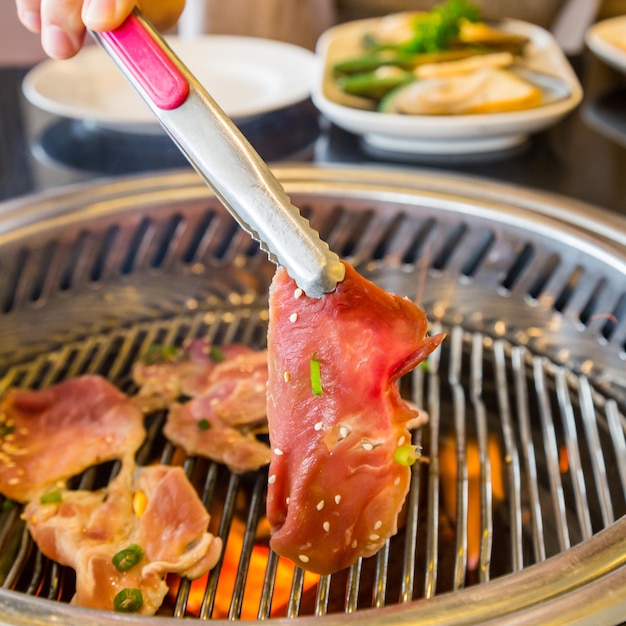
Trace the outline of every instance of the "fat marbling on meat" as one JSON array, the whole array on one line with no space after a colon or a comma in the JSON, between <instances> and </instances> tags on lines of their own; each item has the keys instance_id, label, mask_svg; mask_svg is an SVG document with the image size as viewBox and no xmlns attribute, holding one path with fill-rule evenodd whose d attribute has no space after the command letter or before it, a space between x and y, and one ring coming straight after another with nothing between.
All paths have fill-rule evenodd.
<instances>
[{"instance_id":1,"label":"fat marbling on meat","mask_svg":"<svg viewBox=\"0 0 626 626\"><path fill-rule=\"evenodd\" d=\"M397 380L413 369L442 342L443 335L427 337L427 316L411 300L387 293L360 275L346 263L346 276L334 292L317 299L307 298L283 269L279 268L270 287L268 411L271 456L266 513L272 529L271 546L277 553L318 574L331 574L377 552L388 538L397 532L397 518L408 492L411 470L405 459L412 456L411 437L407 425L416 419L416 411L401 398Z\"/></svg>"},{"instance_id":2,"label":"fat marbling on meat","mask_svg":"<svg viewBox=\"0 0 626 626\"><path fill-rule=\"evenodd\" d=\"M44 555L76 570L76 592L71 602L80 606L115 611L115 597L126 590L141 594L141 604L132 611L141 614L152 615L159 609L168 590L165 574L175 574L193 579L203 576L218 562L223 542L208 532L209 515L181 467L157 465L138 468L128 463L108 486L96 491L80 491L58 490L44 495L55 494L55 498L35 498L26 507L23 515L28 529ZM130 546L138 546L141 550L139 561L128 569L120 571L113 561L114 557Z\"/></svg>"},{"instance_id":3,"label":"fat marbling on meat","mask_svg":"<svg viewBox=\"0 0 626 626\"><path fill-rule=\"evenodd\" d=\"M225 464L235 473L254 471L268 464L270 459L270 448L255 436L255 430L266 430L267 352L250 350L216 364L205 390L187 402L171 404L163 432L170 441L182 447L187 454L200 455Z\"/></svg>"}]
</instances>

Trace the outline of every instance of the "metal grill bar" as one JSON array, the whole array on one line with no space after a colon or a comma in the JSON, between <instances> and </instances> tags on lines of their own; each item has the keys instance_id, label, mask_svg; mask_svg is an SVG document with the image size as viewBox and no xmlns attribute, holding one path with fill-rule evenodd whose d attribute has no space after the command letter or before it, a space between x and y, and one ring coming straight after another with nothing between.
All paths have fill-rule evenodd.
<instances>
[{"instance_id":1,"label":"metal grill bar","mask_svg":"<svg viewBox=\"0 0 626 626\"><path fill-rule=\"evenodd\" d=\"M409 602L413 597L415 586L416 552L418 525L418 517L420 509L420 492L422 469L422 462L417 462L412 469L412 480L408 498L408 510L405 530L406 538L404 545L402 575L400 586L399 602L404 603ZM414 398L416 402L423 399L423 376L421 371L417 370L413 375L414 384ZM422 430L413 434L413 442L421 451L422 447ZM377 584L382 586L382 581ZM424 404L417 404L418 407Z\"/></svg>"},{"instance_id":2,"label":"metal grill bar","mask_svg":"<svg viewBox=\"0 0 626 626\"><path fill-rule=\"evenodd\" d=\"M598 494L604 526L608 526L614 522L614 514L609 490L605 464L596 423L595 411L589 381L583 377L579 377L578 382L582 417L588 446L591 453L592 467L596 488Z\"/></svg>"},{"instance_id":3,"label":"metal grill bar","mask_svg":"<svg viewBox=\"0 0 626 626\"><path fill-rule=\"evenodd\" d=\"M592 528L583 469L578 446L578 437L572 404L567 384L565 371L559 368L556 373L557 394L561 411L571 477L573 482L577 513L583 537L588 539L592 534Z\"/></svg>"},{"instance_id":4,"label":"metal grill bar","mask_svg":"<svg viewBox=\"0 0 626 626\"><path fill-rule=\"evenodd\" d=\"M471 396L476 418L477 437L480 467L480 482L481 506L480 510L481 530L479 572L480 582L487 582L490 577L490 566L492 554L493 535L492 496L491 462L488 449L488 440L485 405L482 399L483 367L483 344L484 338L476 332L472 338L471 367Z\"/></svg>"},{"instance_id":5,"label":"metal grill bar","mask_svg":"<svg viewBox=\"0 0 626 626\"><path fill-rule=\"evenodd\" d=\"M266 481L265 476L261 473L256 478L252 494L246 526L243 541L242 550L233 591L233 599L229 608L228 619L231 620L240 618L241 614L244 595L244 591L250 560L256 537L257 527L263 511Z\"/></svg>"},{"instance_id":6,"label":"metal grill bar","mask_svg":"<svg viewBox=\"0 0 626 626\"><path fill-rule=\"evenodd\" d=\"M626 421L622 415L621 420L617 405L614 400L610 400L606 403L605 412L611 437L613 443L617 468L625 498L626 498L626 439L625 435L626 427Z\"/></svg>"},{"instance_id":7,"label":"metal grill bar","mask_svg":"<svg viewBox=\"0 0 626 626\"><path fill-rule=\"evenodd\" d=\"M439 453L436 445L432 445L430 451L430 457L428 477L428 502L427 506L428 514L427 541L425 570L424 597L429 598L433 597L436 590L438 559L439 523ZM440 357L438 350L429 355L427 362L430 374L428 397L429 431L430 442L439 442L440 410L440 395L439 366ZM435 323L434 328L435 333L440 332L441 327Z\"/></svg>"},{"instance_id":8,"label":"metal grill bar","mask_svg":"<svg viewBox=\"0 0 626 626\"><path fill-rule=\"evenodd\" d=\"M541 421L545 455L548 471L553 510L556 521L556 528L560 551L564 551L570 548L569 530L567 523L566 508L558 461L558 450L555 429L545 375L544 362L542 358L536 356L533 360L533 368L535 384L538 396L540 417Z\"/></svg>"},{"instance_id":9,"label":"metal grill bar","mask_svg":"<svg viewBox=\"0 0 626 626\"><path fill-rule=\"evenodd\" d=\"M509 512L511 524L510 538L511 542L511 560L513 573L519 571L523 568L522 524L522 506L521 501L522 487L519 454L514 432L511 414L512 410L509 402L506 359L504 344L502 341L496 341L493 346L494 354L496 391L498 400L498 411L500 416L505 455L506 479L507 491L509 499Z\"/></svg>"},{"instance_id":10,"label":"metal grill bar","mask_svg":"<svg viewBox=\"0 0 626 626\"><path fill-rule=\"evenodd\" d=\"M457 556L454 569L454 589L458 590L464 586L467 566L468 532L468 466L466 453L467 447L465 401L465 393L460 378L463 349L463 330L458 327L453 329L450 337L451 347L451 354L448 378L452 391L454 418L454 431L456 446L456 551Z\"/></svg>"}]
</instances>

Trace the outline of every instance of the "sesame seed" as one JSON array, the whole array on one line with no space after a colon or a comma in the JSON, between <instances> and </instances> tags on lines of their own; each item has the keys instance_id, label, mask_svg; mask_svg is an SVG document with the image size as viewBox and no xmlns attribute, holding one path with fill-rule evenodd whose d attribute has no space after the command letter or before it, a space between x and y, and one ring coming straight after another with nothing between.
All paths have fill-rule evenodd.
<instances>
[{"instance_id":1,"label":"sesame seed","mask_svg":"<svg viewBox=\"0 0 626 626\"><path fill-rule=\"evenodd\" d=\"M10 485L15 485L19 483L20 482L19 478L15 477L10 479L6 482Z\"/></svg>"},{"instance_id":2,"label":"sesame seed","mask_svg":"<svg viewBox=\"0 0 626 626\"><path fill-rule=\"evenodd\" d=\"M348 436L349 432L347 428L345 426L341 426L339 432L341 438L344 439Z\"/></svg>"},{"instance_id":3,"label":"sesame seed","mask_svg":"<svg viewBox=\"0 0 626 626\"><path fill-rule=\"evenodd\" d=\"M376 534L373 533L369 535L369 540L373 542L378 541L380 538L380 536Z\"/></svg>"},{"instance_id":4,"label":"sesame seed","mask_svg":"<svg viewBox=\"0 0 626 626\"><path fill-rule=\"evenodd\" d=\"M283 451L281 449L277 448L274 449L274 454L277 456L281 456L283 455Z\"/></svg>"},{"instance_id":5,"label":"sesame seed","mask_svg":"<svg viewBox=\"0 0 626 626\"><path fill-rule=\"evenodd\" d=\"M289 318L290 322L294 323L295 322L296 322L298 318L298 314L296 313L292 313Z\"/></svg>"},{"instance_id":6,"label":"sesame seed","mask_svg":"<svg viewBox=\"0 0 626 626\"><path fill-rule=\"evenodd\" d=\"M285 499L285 504L288 505L289 505L290 501L290 499L291 498L287 497Z\"/></svg>"},{"instance_id":7,"label":"sesame seed","mask_svg":"<svg viewBox=\"0 0 626 626\"><path fill-rule=\"evenodd\" d=\"M276 482L276 475L270 475L268 479L268 484L272 485L273 484Z\"/></svg>"},{"instance_id":8,"label":"sesame seed","mask_svg":"<svg viewBox=\"0 0 626 626\"><path fill-rule=\"evenodd\" d=\"M334 499L336 504L339 504L341 500L341 495L337 494Z\"/></svg>"},{"instance_id":9,"label":"sesame seed","mask_svg":"<svg viewBox=\"0 0 626 626\"><path fill-rule=\"evenodd\" d=\"M294 292L294 297L295 299L299 299L303 294L303 290L300 288L296 288Z\"/></svg>"},{"instance_id":10,"label":"sesame seed","mask_svg":"<svg viewBox=\"0 0 626 626\"><path fill-rule=\"evenodd\" d=\"M406 437L403 435L399 438L397 446L401 446L404 445L405 441L406 441Z\"/></svg>"},{"instance_id":11,"label":"sesame seed","mask_svg":"<svg viewBox=\"0 0 626 626\"><path fill-rule=\"evenodd\" d=\"M329 532L330 528L330 523L327 521L325 521L322 526L323 526L323 529L327 532Z\"/></svg>"},{"instance_id":12,"label":"sesame seed","mask_svg":"<svg viewBox=\"0 0 626 626\"><path fill-rule=\"evenodd\" d=\"M376 530L380 529L382 526L382 520L381 522L380 520L375 523L374 528Z\"/></svg>"},{"instance_id":13,"label":"sesame seed","mask_svg":"<svg viewBox=\"0 0 626 626\"><path fill-rule=\"evenodd\" d=\"M300 561L304 563L308 563L310 559L309 558L307 555L301 554L298 557Z\"/></svg>"},{"instance_id":14,"label":"sesame seed","mask_svg":"<svg viewBox=\"0 0 626 626\"><path fill-rule=\"evenodd\" d=\"M394 485L397 486L400 484L400 477L396 477L396 479L394 481Z\"/></svg>"},{"instance_id":15,"label":"sesame seed","mask_svg":"<svg viewBox=\"0 0 626 626\"><path fill-rule=\"evenodd\" d=\"M319 431L321 430L323 426L323 422L321 420L314 425L314 430Z\"/></svg>"},{"instance_id":16,"label":"sesame seed","mask_svg":"<svg viewBox=\"0 0 626 626\"><path fill-rule=\"evenodd\" d=\"M368 442L366 442L362 444L363 449L367 451L372 451L374 447L372 443Z\"/></svg>"},{"instance_id":17,"label":"sesame seed","mask_svg":"<svg viewBox=\"0 0 626 626\"><path fill-rule=\"evenodd\" d=\"M320 500L316 506L317 510L320 511L324 508L325 502L326 501L322 500L321 501Z\"/></svg>"},{"instance_id":18,"label":"sesame seed","mask_svg":"<svg viewBox=\"0 0 626 626\"><path fill-rule=\"evenodd\" d=\"M285 371L283 377L285 382L289 382L291 380L291 376L289 372L287 371Z\"/></svg>"},{"instance_id":19,"label":"sesame seed","mask_svg":"<svg viewBox=\"0 0 626 626\"><path fill-rule=\"evenodd\" d=\"M351 546L354 550L356 548L358 544L357 543L356 539L352 541Z\"/></svg>"}]
</instances>

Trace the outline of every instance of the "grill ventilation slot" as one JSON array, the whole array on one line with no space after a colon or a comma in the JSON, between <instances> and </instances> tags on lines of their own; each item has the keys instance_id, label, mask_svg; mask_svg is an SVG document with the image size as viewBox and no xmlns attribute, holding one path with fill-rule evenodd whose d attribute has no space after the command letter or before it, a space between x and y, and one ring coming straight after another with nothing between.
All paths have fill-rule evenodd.
<instances>
[{"instance_id":1,"label":"grill ventilation slot","mask_svg":"<svg viewBox=\"0 0 626 626\"><path fill-rule=\"evenodd\" d=\"M502 282L502 286L507 292L512 290L523 274L529 267L535 252L534 246L529 243L525 243L519 252L514 262L511 266Z\"/></svg>"}]
</instances>

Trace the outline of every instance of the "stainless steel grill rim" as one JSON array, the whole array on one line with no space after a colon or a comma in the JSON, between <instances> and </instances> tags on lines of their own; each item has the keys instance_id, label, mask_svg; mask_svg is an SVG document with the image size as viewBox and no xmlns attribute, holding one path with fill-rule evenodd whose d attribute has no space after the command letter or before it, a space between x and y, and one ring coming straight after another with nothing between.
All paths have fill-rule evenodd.
<instances>
[{"instance_id":1,"label":"stainless steel grill rim","mask_svg":"<svg viewBox=\"0 0 626 626\"><path fill-rule=\"evenodd\" d=\"M328 613L329 578L320 582L314 611L330 624L358 619L374 623L531 623L543 609L542 623L615 623L624 611L624 519L615 519L623 511L626 486L624 349L626 332L624 224L589 207L519 189L439 175L377 170L296 167L277 169L279 179L333 248L386 288L411 297L419 296L432 320L450 333L445 354L432 357L428 373L416 371L409 392L431 414L428 429L416 435L434 441L453 431L459 468L467 469L467 443L474 438L480 459L481 524L485 532L479 560L479 583L464 589L467 564L467 474L460 470L457 483L461 514L457 516L451 593L437 592L439 530L436 515L440 507L439 460L434 447L427 463L416 466L411 494L399 604L370 610L359 605L360 562L348 575L343 613ZM272 266L227 218L193 174L174 174L85 186L7 204L0 225L0 332L7 369L1 372L0 389L13 385L42 386L82 371L104 371L111 379L122 379L132 359L155 340L175 343L199 333L262 346L265 320L265 296ZM493 580L490 568L498 522L493 519L493 474L488 450L494 401L504 450L511 544L511 572ZM44 624L53 617L97 624L121 619L1 590L7 621L40 615ZM371 607L384 607L386 574L396 566L386 548L378 559ZM425 501L427 506L425 573L422 580L414 549ZM303 580L295 575L287 616L298 616ZM263 484L256 479L249 524L260 514ZM566 448L571 468L565 478L559 471L559 453ZM228 617L237 619L242 595L235 594ZM268 619L269 586L259 610L259 619ZM549 521L558 546L549 545L545 524ZM545 494L537 488L537 474L545 478ZM211 594L201 616L211 617ZM231 476L229 487L235 495L239 480ZM161 457L168 463L172 450L165 447ZM33 323L44 321L42 332L33 331ZM25 538L17 553L30 549ZM228 533L228 516L223 517L223 532ZM184 616L184 600L174 609ZM530 505L520 502L521 487ZM608 594L593 594L598 585Z\"/></svg>"}]
</instances>

